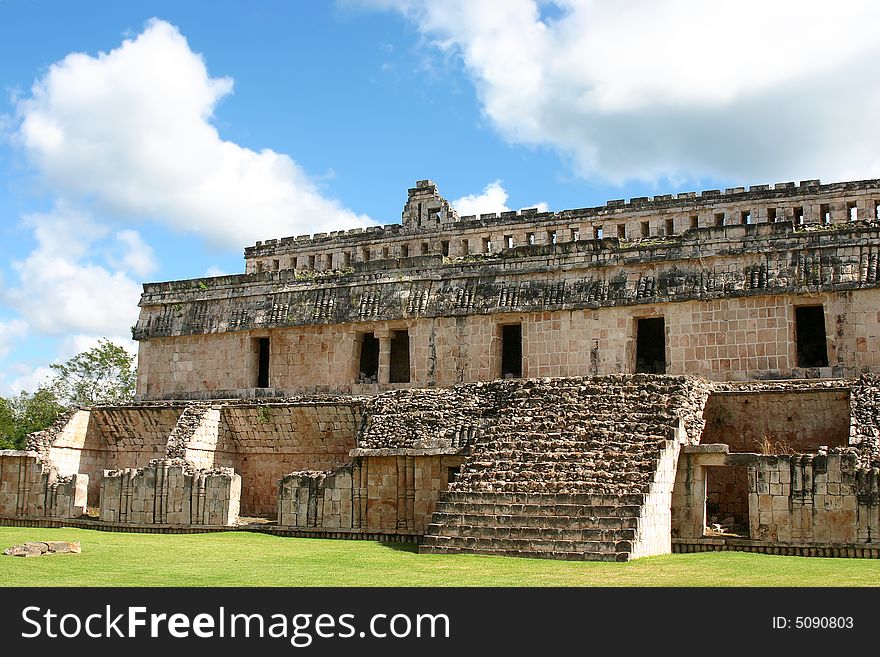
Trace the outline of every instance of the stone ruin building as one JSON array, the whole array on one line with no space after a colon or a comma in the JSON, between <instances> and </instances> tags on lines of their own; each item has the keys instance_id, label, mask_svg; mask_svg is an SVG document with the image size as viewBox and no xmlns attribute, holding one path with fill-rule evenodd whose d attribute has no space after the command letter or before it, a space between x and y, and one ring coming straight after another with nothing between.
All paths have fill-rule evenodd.
<instances>
[{"instance_id":1,"label":"stone ruin building","mask_svg":"<svg viewBox=\"0 0 880 657\"><path fill-rule=\"evenodd\" d=\"M603 207L459 216L428 179L409 189L400 224L262 241L245 249L245 274L145 284L133 337L139 342L137 401L128 405L81 408L31 438L28 451L0 451L0 523L76 524L120 530L189 532L243 527L286 535L416 541L423 552L464 552L615 561L676 551L739 549L787 554L880 557L878 498L880 371L880 180L823 184L816 180L611 201Z\"/></svg>"}]
</instances>

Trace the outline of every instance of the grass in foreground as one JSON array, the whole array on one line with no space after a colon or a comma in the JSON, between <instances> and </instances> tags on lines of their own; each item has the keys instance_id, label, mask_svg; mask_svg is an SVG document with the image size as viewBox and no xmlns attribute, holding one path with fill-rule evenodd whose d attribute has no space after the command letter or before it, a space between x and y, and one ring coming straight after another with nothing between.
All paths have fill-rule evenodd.
<instances>
[{"instance_id":1,"label":"grass in foreground","mask_svg":"<svg viewBox=\"0 0 880 657\"><path fill-rule=\"evenodd\" d=\"M0 549L31 540L81 540L82 554L24 558L0 556L0 586L802 586L880 586L880 560L787 557L734 552L669 555L639 559L628 563L568 562L473 555L418 555L413 545L375 542L290 538L240 532L180 535L113 533L70 528L54 529L0 527Z\"/></svg>"}]
</instances>

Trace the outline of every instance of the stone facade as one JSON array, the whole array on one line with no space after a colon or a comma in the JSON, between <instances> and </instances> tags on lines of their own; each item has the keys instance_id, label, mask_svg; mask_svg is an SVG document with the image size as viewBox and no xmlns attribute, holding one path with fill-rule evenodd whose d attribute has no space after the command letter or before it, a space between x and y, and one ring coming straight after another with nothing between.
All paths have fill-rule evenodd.
<instances>
[{"instance_id":1,"label":"stone facade","mask_svg":"<svg viewBox=\"0 0 880 657\"><path fill-rule=\"evenodd\" d=\"M449 385L504 377L504 327L519 326L521 358L518 375L528 377L600 375L639 372L639 335L643 320L660 320L660 357L664 373L697 375L714 380L856 376L880 367L880 324L877 280L880 180L824 185L812 181L791 185L648 199L557 213L505 213L500 217L458 218L446 211L433 211L435 219L417 221L409 215L429 195L440 208L444 202L432 182L412 188L401 226L262 242L246 251L248 274L145 285L135 336L140 342L138 392L142 399L326 392L369 393L401 386ZM804 351L801 319L821 352ZM338 252L349 254L346 267L336 267ZM264 350L265 381L260 381L260 349ZM317 265L332 251L332 268ZM394 339L403 335L407 346L395 349ZM809 323L809 308L819 313Z\"/></svg>"},{"instance_id":2,"label":"stone facade","mask_svg":"<svg viewBox=\"0 0 880 657\"><path fill-rule=\"evenodd\" d=\"M840 553L878 554L878 474L880 463L880 180L827 184L809 181L613 201L601 207L540 214L535 210L460 218L430 180L409 189L400 224L259 242L245 250L245 274L144 285L134 337L139 343L136 404L78 410L29 440L33 453L1 459L0 514L31 517L81 513L85 491L105 522L156 528L233 526L240 515L271 519L274 530L305 535L421 540L421 552L466 552L617 561L672 551L674 541L744 540Z\"/></svg>"}]
</instances>

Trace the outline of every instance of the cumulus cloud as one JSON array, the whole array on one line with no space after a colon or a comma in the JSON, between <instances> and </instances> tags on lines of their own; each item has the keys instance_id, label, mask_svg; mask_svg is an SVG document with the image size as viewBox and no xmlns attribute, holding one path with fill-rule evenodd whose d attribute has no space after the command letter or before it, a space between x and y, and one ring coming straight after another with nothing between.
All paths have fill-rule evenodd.
<instances>
[{"instance_id":1,"label":"cumulus cloud","mask_svg":"<svg viewBox=\"0 0 880 657\"><path fill-rule=\"evenodd\" d=\"M460 216L477 215L488 213L498 213L511 210L507 205L509 194L502 185L500 180L495 180L487 185L480 194L473 194L464 196L451 202L452 206L458 211ZM549 209L547 202L540 202L527 207L537 209L541 212L545 212Z\"/></svg>"},{"instance_id":2,"label":"cumulus cloud","mask_svg":"<svg viewBox=\"0 0 880 657\"><path fill-rule=\"evenodd\" d=\"M58 207L53 212L29 215L24 222L33 229L38 245L24 260L11 263L19 278L19 285L3 292L4 301L18 310L29 329L44 335L62 335L77 331L93 335L126 335L137 316L141 287L124 272L93 260L90 254L100 252L102 241L108 233L106 228L98 225L82 212L66 207Z\"/></svg>"},{"instance_id":3,"label":"cumulus cloud","mask_svg":"<svg viewBox=\"0 0 880 657\"><path fill-rule=\"evenodd\" d=\"M221 138L211 121L217 104L233 90L232 79L211 77L201 56L193 52L177 27L153 18L141 34L109 52L93 56L74 52L55 64L33 86L29 97L19 100L17 140L51 189L61 197L94 203L105 214L123 219L156 220L222 245L236 247L264 238L361 226L372 222L322 195L313 179L290 157L266 148L258 152ZM128 262L135 274L149 268L149 261Z\"/></svg>"},{"instance_id":4,"label":"cumulus cloud","mask_svg":"<svg viewBox=\"0 0 880 657\"><path fill-rule=\"evenodd\" d=\"M115 237L117 249L108 256L111 264L120 269L132 272L141 277L147 276L158 267L152 247L143 240L137 231L126 229L116 233Z\"/></svg>"},{"instance_id":5,"label":"cumulus cloud","mask_svg":"<svg viewBox=\"0 0 880 657\"><path fill-rule=\"evenodd\" d=\"M473 215L479 215L484 213L501 212L509 210L506 204L509 195L501 185L499 179L486 186L481 194L473 194L464 196L451 202L451 205L458 211L460 216Z\"/></svg>"},{"instance_id":6,"label":"cumulus cloud","mask_svg":"<svg viewBox=\"0 0 880 657\"><path fill-rule=\"evenodd\" d=\"M22 391L33 392L42 386L48 385L54 377L54 371L50 368L46 366L32 367L25 365L19 365L13 368L17 375L7 386L9 393L16 395Z\"/></svg>"},{"instance_id":7,"label":"cumulus cloud","mask_svg":"<svg viewBox=\"0 0 880 657\"><path fill-rule=\"evenodd\" d=\"M624 4L587 0L452 0L440 3L427 0L361 0L365 5L401 11L439 49L459 56L477 89L484 113L505 138L516 143L551 146L570 159L578 173L618 182L628 179L693 179L711 176L754 182L807 178L846 179L880 175L880 158L876 146L880 138L880 41L868 26L880 22L880 3L858 0L830 4L821 0L706 2L699 0L636 0Z\"/></svg>"},{"instance_id":8,"label":"cumulus cloud","mask_svg":"<svg viewBox=\"0 0 880 657\"><path fill-rule=\"evenodd\" d=\"M13 344L15 340L24 336L27 329L27 324L22 320L17 318L6 321L0 321L0 359L10 353Z\"/></svg>"}]
</instances>

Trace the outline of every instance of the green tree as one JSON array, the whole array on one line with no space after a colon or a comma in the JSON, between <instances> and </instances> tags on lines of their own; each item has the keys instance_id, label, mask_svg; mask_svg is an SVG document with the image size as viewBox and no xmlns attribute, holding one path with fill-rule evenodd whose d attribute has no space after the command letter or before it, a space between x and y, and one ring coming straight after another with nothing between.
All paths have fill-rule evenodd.
<instances>
[{"instance_id":1,"label":"green tree","mask_svg":"<svg viewBox=\"0 0 880 657\"><path fill-rule=\"evenodd\" d=\"M69 406L86 406L103 403L114 404L124 403L133 400L135 392L136 372L134 364L134 357L121 347L106 339L101 339L96 347L81 353L62 364L53 364L49 366L56 372L51 387L60 401Z\"/></svg>"},{"instance_id":2,"label":"green tree","mask_svg":"<svg viewBox=\"0 0 880 657\"><path fill-rule=\"evenodd\" d=\"M61 412L65 410L52 389L45 387L40 387L34 393L22 392L18 395L8 399L0 398L0 449L24 449L26 445L26 437L30 433L44 429L52 424Z\"/></svg>"}]
</instances>

